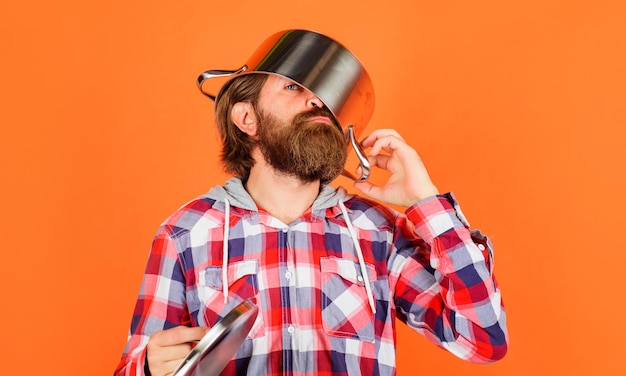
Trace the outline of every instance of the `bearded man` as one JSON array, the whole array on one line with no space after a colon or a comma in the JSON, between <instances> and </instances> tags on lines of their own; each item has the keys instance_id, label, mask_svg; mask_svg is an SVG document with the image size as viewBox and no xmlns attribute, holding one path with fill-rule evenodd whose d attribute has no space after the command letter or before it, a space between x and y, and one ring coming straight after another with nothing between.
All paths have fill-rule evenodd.
<instances>
[{"instance_id":1,"label":"bearded man","mask_svg":"<svg viewBox=\"0 0 626 376\"><path fill-rule=\"evenodd\" d=\"M226 313L243 301L253 301L260 313L242 345L221 373L227 375L395 375L395 323L396 317L439 346L468 361L485 363L503 358L507 348L506 322L500 291L493 275L492 249L487 238L475 229L471 231L452 194L439 194L417 152L393 129L374 130L360 144L369 151L368 163L391 174L386 184L379 187L367 181L357 181L353 186L368 198L356 196L329 185L344 170L348 146L341 123L323 100L299 82L272 72L254 72L237 76L226 83L216 99L216 121L222 143L222 163L233 178L183 206L162 224L155 238L131 326L129 340L116 375L170 375L194 346ZM402 215L384 204L407 207Z\"/></svg>"}]
</instances>

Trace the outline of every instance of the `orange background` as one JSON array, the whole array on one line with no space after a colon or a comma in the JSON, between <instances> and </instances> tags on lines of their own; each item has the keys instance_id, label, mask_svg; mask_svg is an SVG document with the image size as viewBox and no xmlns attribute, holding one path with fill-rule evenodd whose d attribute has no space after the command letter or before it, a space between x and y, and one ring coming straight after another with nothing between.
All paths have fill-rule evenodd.
<instances>
[{"instance_id":1,"label":"orange background","mask_svg":"<svg viewBox=\"0 0 626 376\"><path fill-rule=\"evenodd\" d=\"M611 375L624 372L624 281L625 145L626 53L625 10L621 1L490 1L417 1L377 2L358 0L278 1L75 1L6 1L0 14L1 80L0 121L2 268L1 352L3 374L110 375L121 354L151 240L159 224L180 205L226 179L217 166L218 145L212 123L212 103L196 90L195 78L206 69L239 67L265 37L287 28L309 28L328 34L352 49L369 71L376 89L377 107L366 132L382 127L396 127L421 154L440 189L454 191L472 225L491 235L496 251L496 274L501 285L509 318L510 350L505 360L488 366L470 365L427 343L425 339L402 326L398 333L399 375L461 372L465 375ZM342 177L335 183L351 187Z\"/></svg>"}]
</instances>

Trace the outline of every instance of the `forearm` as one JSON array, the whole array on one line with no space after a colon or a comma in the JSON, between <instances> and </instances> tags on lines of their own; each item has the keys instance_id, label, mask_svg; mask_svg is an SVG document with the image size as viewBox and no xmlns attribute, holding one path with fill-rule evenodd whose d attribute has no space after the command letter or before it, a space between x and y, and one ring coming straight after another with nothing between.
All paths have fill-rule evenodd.
<instances>
[{"instance_id":1,"label":"forearm","mask_svg":"<svg viewBox=\"0 0 626 376\"><path fill-rule=\"evenodd\" d=\"M476 362L488 362L502 358L507 350L506 318L499 288L493 274L492 250L488 240L477 231L472 232L451 194L429 199L414 206L407 210L407 216L416 226L418 234L427 243L428 251L418 256L414 254L406 259L403 264L402 278L407 279L398 285L403 286L398 303L399 315L405 315L407 323L423 333L427 337L461 358ZM401 298L412 294L416 296L412 301Z\"/></svg>"},{"instance_id":2,"label":"forearm","mask_svg":"<svg viewBox=\"0 0 626 376\"><path fill-rule=\"evenodd\" d=\"M139 294L136 303L130 327L128 341L117 369L114 375L144 375L144 367L146 359L146 347L151 335L158 331L182 325L189 325L190 317L184 300L185 288L184 276L178 258L175 244L165 231L161 230L155 238L149 258Z\"/></svg>"}]
</instances>

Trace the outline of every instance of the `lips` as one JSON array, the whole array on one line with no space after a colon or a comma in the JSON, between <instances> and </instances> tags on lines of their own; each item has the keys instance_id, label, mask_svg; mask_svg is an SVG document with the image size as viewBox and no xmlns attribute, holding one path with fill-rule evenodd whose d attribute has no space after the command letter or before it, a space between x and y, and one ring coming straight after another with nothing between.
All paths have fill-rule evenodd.
<instances>
[{"instance_id":1,"label":"lips","mask_svg":"<svg viewBox=\"0 0 626 376\"><path fill-rule=\"evenodd\" d=\"M323 116L316 116L312 118L310 118L310 121L321 123L332 124L331 120L327 117Z\"/></svg>"}]
</instances>

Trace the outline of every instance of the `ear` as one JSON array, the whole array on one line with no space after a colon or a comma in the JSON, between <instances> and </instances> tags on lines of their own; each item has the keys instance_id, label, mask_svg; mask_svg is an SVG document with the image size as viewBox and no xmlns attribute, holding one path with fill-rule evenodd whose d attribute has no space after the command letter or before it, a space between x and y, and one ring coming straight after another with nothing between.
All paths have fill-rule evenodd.
<instances>
[{"instance_id":1,"label":"ear","mask_svg":"<svg viewBox=\"0 0 626 376\"><path fill-rule=\"evenodd\" d=\"M253 107L249 102L239 102L234 104L231 110L231 118L234 124L243 132L247 134L252 137L257 137L257 121Z\"/></svg>"}]
</instances>

